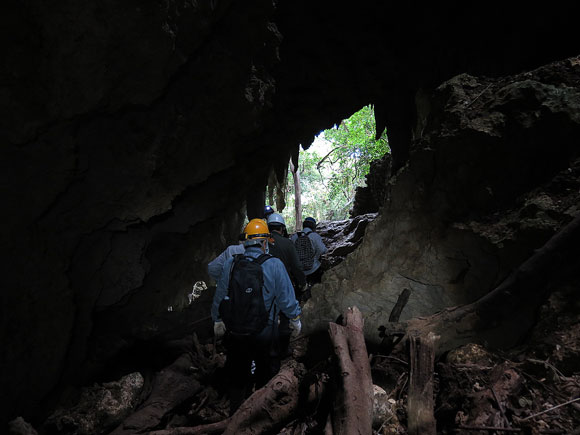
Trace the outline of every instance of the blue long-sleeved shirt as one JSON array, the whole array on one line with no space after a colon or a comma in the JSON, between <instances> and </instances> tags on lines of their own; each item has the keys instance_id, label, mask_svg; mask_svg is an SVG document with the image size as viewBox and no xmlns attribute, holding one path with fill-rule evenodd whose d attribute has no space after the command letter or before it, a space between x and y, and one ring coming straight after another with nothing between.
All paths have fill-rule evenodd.
<instances>
[{"instance_id":1,"label":"blue long-sleeved shirt","mask_svg":"<svg viewBox=\"0 0 580 435\"><path fill-rule=\"evenodd\" d=\"M245 252L245 247L241 244L237 244L228 246L222 253L208 264L208 274L217 282L221 276L223 269L224 265L228 259L230 259L237 254L241 254Z\"/></svg>"},{"instance_id":2,"label":"blue long-sleeved shirt","mask_svg":"<svg viewBox=\"0 0 580 435\"><path fill-rule=\"evenodd\" d=\"M266 309L270 313L269 326L273 325L275 318L280 311L284 313L288 318L292 319L298 317L301 313L301 309L299 304L295 297L293 287L284 265L278 258L272 257L264 262L262 266L264 282L263 296ZM228 292L229 281L233 258L229 258L224 265L221 277L219 278L211 309L211 315L214 322L219 321L219 305ZM245 249L245 255L256 258L262 254L262 250L259 247L251 246ZM271 309L274 302L274 309Z\"/></svg>"},{"instance_id":3,"label":"blue long-sleeved shirt","mask_svg":"<svg viewBox=\"0 0 580 435\"><path fill-rule=\"evenodd\" d=\"M310 228L306 227L303 231L310 239L312 241L315 252L313 265L311 269L303 271L306 276L307 276L313 273L321 266L320 259L321 255L327 252L327 249L323 242L321 237L318 233L314 232ZM292 243L296 241L298 237L296 233L291 236Z\"/></svg>"}]
</instances>

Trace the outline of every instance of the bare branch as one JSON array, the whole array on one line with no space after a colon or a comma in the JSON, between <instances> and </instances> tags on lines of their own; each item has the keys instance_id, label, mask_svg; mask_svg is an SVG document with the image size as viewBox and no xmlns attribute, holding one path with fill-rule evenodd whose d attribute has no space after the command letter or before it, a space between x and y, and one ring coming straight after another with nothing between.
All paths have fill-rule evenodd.
<instances>
[{"instance_id":1,"label":"bare branch","mask_svg":"<svg viewBox=\"0 0 580 435\"><path fill-rule=\"evenodd\" d=\"M345 145L340 145L334 148L330 151L318 162L316 166L318 170L319 170L323 162L335 151L339 149L344 148L347 146Z\"/></svg>"}]
</instances>

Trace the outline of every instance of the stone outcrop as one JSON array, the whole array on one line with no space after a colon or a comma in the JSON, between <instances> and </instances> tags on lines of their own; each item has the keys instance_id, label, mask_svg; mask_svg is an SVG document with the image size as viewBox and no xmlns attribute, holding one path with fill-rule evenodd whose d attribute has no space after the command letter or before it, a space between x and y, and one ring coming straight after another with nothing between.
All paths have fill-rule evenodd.
<instances>
[{"instance_id":1,"label":"stone outcrop","mask_svg":"<svg viewBox=\"0 0 580 435\"><path fill-rule=\"evenodd\" d=\"M274 10L267 2L246 11L238 10L230 2L154 5L130 5L74 3L48 7L40 2L31 2L26 10L13 4L7 28L25 31L28 36L8 51L10 62L2 62L14 77L10 97L2 101L3 143L1 154L4 204L3 227L10 229L2 233L5 273L2 298L2 369L3 411L36 406L60 381L83 381L102 368L108 359L137 340L156 338L168 307L182 305L194 282L206 278L205 265L212 255L238 236L246 192L261 181L259 170L249 173L246 164L238 165L248 135L257 129L273 89L267 70L275 65L280 35L265 17ZM190 314L195 318L207 316L207 305ZM24 358L30 364L26 370L19 369Z\"/></svg>"},{"instance_id":2,"label":"stone outcrop","mask_svg":"<svg viewBox=\"0 0 580 435\"><path fill-rule=\"evenodd\" d=\"M305 308L304 323L306 331L326 328L327 321L337 318L345 307L356 306L363 310L366 320L365 327L369 338L379 341L377 327L385 322L403 288L411 289L411 295L402 315L402 320L431 314L444 308L474 301L493 288L515 267L526 259L563 225L578 213L580 178L577 146L571 138L580 135L580 60L572 58L533 71L496 80L460 75L442 84L433 95L431 113L423 136L415 141L408 163L383 183L385 194L379 216L367 226L363 242L345 261L325 273L321 284L314 287Z\"/></svg>"},{"instance_id":3,"label":"stone outcrop","mask_svg":"<svg viewBox=\"0 0 580 435\"><path fill-rule=\"evenodd\" d=\"M327 248L327 252L321 257L321 263L323 270L327 270L337 265L342 261L359 246L362 241L367 225L377 217L377 213L367 213L369 214L358 215L350 219L338 221L325 221L318 223L316 231L322 238L323 242Z\"/></svg>"}]
</instances>

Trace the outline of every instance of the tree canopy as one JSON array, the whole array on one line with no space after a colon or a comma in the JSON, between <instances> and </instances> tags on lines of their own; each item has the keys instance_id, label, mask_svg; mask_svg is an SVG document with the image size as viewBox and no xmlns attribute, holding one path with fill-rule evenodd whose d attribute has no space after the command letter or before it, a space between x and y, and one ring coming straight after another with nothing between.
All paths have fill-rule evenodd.
<instances>
[{"instance_id":1,"label":"tree canopy","mask_svg":"<svg viewBox=\"0 0 580 435\"><path fill-rule=\"evenodd\" d=\"M376 129L373 107L369 104L332 128L322 131L309 149L300 152L298 168L301 188L302 217L311 216L318 220L340 220L348 217L357 187L365 185L365 178L369 171L370 162L381 157L390 151L385 130L377 141L375 133ZM287 184L287 206L283 212L288 228L295 228L293 183L291 178ZM290 170L288 177L293 177Z\"/></svg>"}]
</instances>

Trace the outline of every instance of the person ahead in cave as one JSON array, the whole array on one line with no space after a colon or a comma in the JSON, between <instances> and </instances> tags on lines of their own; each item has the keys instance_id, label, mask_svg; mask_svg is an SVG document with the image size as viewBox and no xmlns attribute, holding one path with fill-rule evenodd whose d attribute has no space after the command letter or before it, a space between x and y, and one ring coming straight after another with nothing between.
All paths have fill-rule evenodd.
<instances>
[{"instance_id":1,"label":"person ahead in cave","mask_svg":"<svg viewBox=\"0 0 580 435\"><path fill-rule=\"evenodd\" d=\"M245 238L245 234L243 232L239 237L239 243L228 246L224 251L208 264L207 269L209 275L217 283L223 271L223 267L227 260L232 258L235 254L242 254L246 251L242 243Z\"/></svg>"},{"instance_id":2,"label":"person ahead in cave","mask_svg":"<svg viewBox=\"0 0 580 435\"><path fill-rule=\"evenodd\" d=\"M327 249L323 242L321 236L316 231L316 220L311 217L306 217L303 222L303 231L293 234L291 238L295 245L300 258L307 281L310 286L321 281L322 269L320 259L321 255L327 252ZM305 236L311 247L307 249L301 249L303 240L297 241Z\"/></svg>"},{"instance_id":3,"label":"person ahead in cave","mask_svg":"<svg viewBox=\"0 0 580 435\"><path fill-rule=\"evenodd\" d=\"M277 213L273 213L268 216L268 228L272 234L273 243L269 243L269 251L271 255L280 259L283 263L289 275L293 285L295 295L300 301L300 295L302 290L306 284L306 278L302 269L294 244L283 234L287 234L285 222L282 216ZM283 313L280 313L279 334L280 352L282 356L287 355L292 330L290 329L289 320Z\"/></svg>"},{"instance_id":4,"label":"person ahead in cave","mask_svg":"<svg viewBox=\"0 0 580 435\"><path fill-rule=\"evenodd\" d=\"M301 288L305 286L306 282L306 278L296 251L294 244L288 239L285 221L283 217L277 213L273 213L269 215L267 220L268 228L272 235L273 243L269 243L269 250L270 254L282 260L291 279L295 287Z\"/></svg>"},{"instance_id":5,"label":"person ahead in cave","mask_svg":"<svg viewBox=\"0 0 580 435\"><path fill-rule=\"evenodd\" d=\"M255 362L255 380L257 389L265 385L280 369L280 355L278 349L278 320L280 312L289 318L293 336L297 336L301 329L301 308L295 296L290 278L281 260L268 254L268 243L271 236L265 221L261 219L253 219L247 225L244 232L246 238L244 242L245 252L226 261L220 278L218 282L211 309L211 315L214 322L214 334L217 339L224 337L227 354L225 369L229 379L230 413L233 414L250 392L252 377L252 362ZM240 320L240 314L253 311L239 308L238 304L259 294L265 316L264 323L253 317ZM251 263L261 264L261 271L255 280L255 267ZM259 330L250 329L249 325L263 325ZM245 308L257 306L253 299Z\"/></svg>"},{"instance_id":6,"label":"person ahead in cave","mask_svg":"<svg viewBox=\"0 0 580 435\"><path fill-rule=\"evenodd\" d=\"M265 205L264 209L264 213L263 214L265 219L267 220L270 215L275 212L275 211L272 206L268 205Z\"/></svg>"},{"instance_id":7,"label":"person ahead in cave","mask_svg":"<svg viewBox=\"0 0 580 435\"><path fill-rule=\"evenodd\" d=\"M242 254L245 250L242 243L245 238L245 234L243 232L239 237L240 243L231 245L227 247L224 251L208 264L207 269L208 273L214 280L217 283L221 275L225 262L230 258L237 254ZM267 219L270 214L274 213L274 209L269 205L264 206L264 219ZM287 236L287 232L285 235Z\"/></svg>"}]
</instances>

